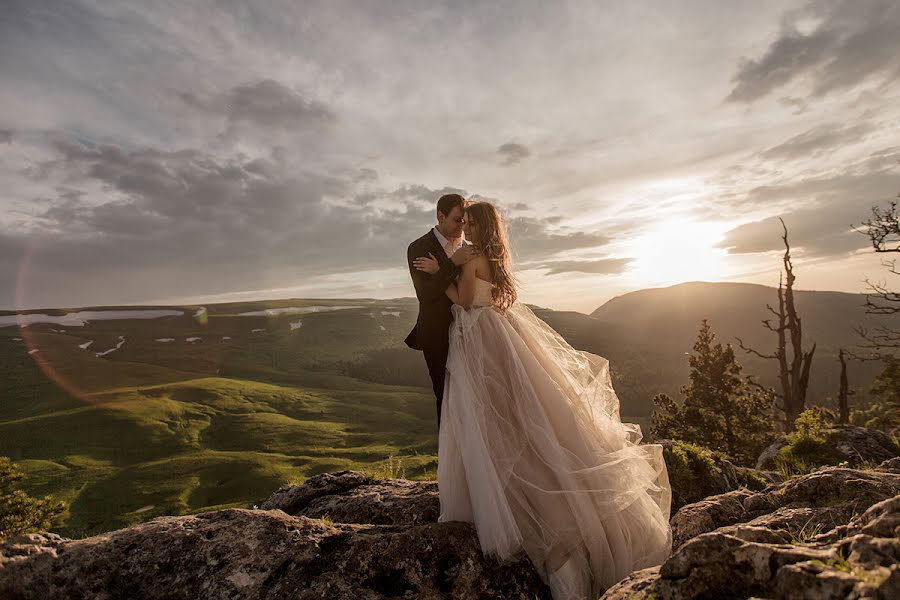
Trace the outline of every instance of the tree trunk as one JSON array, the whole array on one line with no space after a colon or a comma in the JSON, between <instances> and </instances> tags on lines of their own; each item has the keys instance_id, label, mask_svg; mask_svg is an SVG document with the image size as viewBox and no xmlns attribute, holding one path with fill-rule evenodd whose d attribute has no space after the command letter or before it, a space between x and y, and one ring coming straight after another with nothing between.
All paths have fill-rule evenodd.
<instances>
[{"instance_id":1,"label":"tree trunk","mask_svg":"<svg viewBox=\"0 0 900 600\"><path fill-rule=\"evenodd\" d=\"M785 430L789 432L794 430L794 421L805 409L806 398L812 359L816 348L815 343L809 352L803 352L802 323L795 306L793 290L795 279L792 266L786 225L781 221L784 230L783 239L786 248L783 259L786 276L786 283L780 278L778 292L779 307L777 311L767 304L767 309L778 318L777 326L772 324L770 320L763 321L764 326L778 335L778 346L773 354L764 354L745 346L739 337L739 346L746 351L762 358L777 360L779 365L779 377L782 405L777 407L785 413ZM787 332L790 332L791 360L787 357ZM764 391L763 387L748 377L748 381Z\"/></svg>"},{"instance_id":2,"label":"tree trunk","mask_svg":"<svg viewBox=\"0 0 900 600\"><path fill-rule=\"evenodd\" d=\"M793 409L793 389L790 382L790 369L787 362L786 341L786 337L785 332L787 327L786 323L785 302L783 286L782 281L780 276L778 292L779 306L778 316L779 318L779 323L776 331L778 339L778 346L775 354L779 364L779 379L782 389L782 409L785 414L785 428L789 431L793 429L793 421L797 415L791 416Z\"/></svg>"},{"instance_id":3,"label":"tree trunk","mask_svg":"<svg viewBox=\"0 0 900 600\"><path fill-rule=\"evenodd\" d=\"M790 371L790 404L786 393L785 404L788 431L794 431L794 420L805 408L811 362L816 348L815 343L809 352L804 352L802 345L802 324L794 303L793 286L795 281L790 254L790 248L787 237L787 229L782 220L784 231L783 239L786 249L783 260L787 279L785 289L785 300L784 304L787 320L787 328L791 334L791 341L792 357Z\"/></svg>"},{"instance_id":4,"label":"tree trunk","mask_svg":"<svg viewBox=\"0 0 900 600\"><path fill-rule=\"evenodd\" d=\"M849 393L848 388L847 365L843 347L839 352L839 359L841 364L840 385L838 397L839 407L839 424L849 424L849 408L848 399Z\"/></svg>"}]
</instances>

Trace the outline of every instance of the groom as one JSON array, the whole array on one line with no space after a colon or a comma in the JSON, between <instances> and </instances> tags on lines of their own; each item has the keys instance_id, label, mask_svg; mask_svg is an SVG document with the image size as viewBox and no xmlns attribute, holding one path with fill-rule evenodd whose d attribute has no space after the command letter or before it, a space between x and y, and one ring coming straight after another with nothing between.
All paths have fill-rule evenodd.
<instances>
[{"instance_id":1,"label":"groom","mask_svg":"<svg viewBox=\"0 0 900 600\"><path fill-rule=\"evenodd\" d=\"M436 398L437 416L439 429L449 342L449 329L452 321L451 302L444 292L461 273L460 267L475 257L477 253L473 246L465 244L463 240L463 229L466 201L460 194L445 194L439 198L436 211L437 225L421 237L410 244L407 250L407 261L419 304L419 311L416 324L405 340L409 347L423 351ZM413 262L417 257L428 257L429 254L439 262L439 270L432 275L415 269Z\"/></svg>"}]
</instances>

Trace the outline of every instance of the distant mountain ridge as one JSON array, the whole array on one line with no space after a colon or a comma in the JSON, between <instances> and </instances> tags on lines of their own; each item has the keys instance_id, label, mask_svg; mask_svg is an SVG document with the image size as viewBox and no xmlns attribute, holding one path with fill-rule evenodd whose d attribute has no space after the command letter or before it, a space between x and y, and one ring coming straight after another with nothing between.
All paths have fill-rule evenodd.
<instances>
[{"instance_id":1,"label":"distant mountain ridge","mask_svg":"<svg viewBox=\"0 0 900 600\"><path fill-rule=\"evenodd\" d=\"M689 331L696 332L702 319L709 319L714 330L723 338L741 337L745 342L767 344L775 336L762 325L761 320L777 318L766 307L766 303L778 310L777 288L749 283L711 282L688 282L664 288L645 289L618 296L608 301L591 313L592 317L611 323L629 323L633 333L676 334ZM794 296L805 339L816 341L821 346L854 346L858 341L853 331L854 326L874 327L880 325L890 326L895 320L889 316L867 315L864 310L865 294L825 291L794 290Z\"/></svg>"},{"instance_id":2,"label":"distant mountain ridge","mask_svg":"<svg viewBox=\"0 0 900 600\"><path fill-rule=\"evenodd\" d=\"M610 358L617 385L626 415L648 415L652 409L651 397L660 391L677 395L679 387L687 382L689 355L703 319L708 319L718 341L733 344L745 374L753 374L766 385L776 385L777 363L745 353L738 346L737 338L741 338L746 345L764 354L773 354L777 344L776 335L761 324L766 319L778 320L765 306L778 307L777 288L747 283L688 282L668 287L639 290L615 297L596 309L590 316L541 310L538 314L561 332L572 345ZM900 327L893 315L866 315L864 307L865 295L831 291L797 290L794 295L803 330L804 348L817 344L811 373L809 401L816 403L836 395L839 383L839 366L837 355L840 348L853 349L860 341L854 326L872 329L879 326ZM860 363L852 361L849 371L851 389L869 384L882 367L878 362ZM615 376L617 367L620 371L619 380Z\"/></svg>"}]
</instances>

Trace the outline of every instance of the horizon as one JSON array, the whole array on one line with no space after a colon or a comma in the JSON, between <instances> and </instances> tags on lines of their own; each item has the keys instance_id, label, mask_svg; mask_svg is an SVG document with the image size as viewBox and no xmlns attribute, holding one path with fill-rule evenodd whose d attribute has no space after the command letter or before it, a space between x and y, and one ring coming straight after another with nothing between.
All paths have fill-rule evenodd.
<instances>
[{"instance_id":1,"label":"horizon","mask_svg":"<svg viewBox=\"0 0 900 600\"><path fill-rule=\"evenodd\" d=\"M496 203L507 221L522 301L559 310L589 311L622 294L697 280L777 285L783 250L779 217L787 224L799 289L866 293L865 278L879 282L889 273L856 226L900 193L900 77L900 6L889 0L723 2L641 6L625 2L479 5L343 2L286 3L274 0L234 8L196 0L176 4L11 1L0 23L0 184L0 305L16 310L31 306L174 305L189 299L226 297L407 297L413 290L405 262L405 246L433 226L436 199L447 191Z\"/></svg>"},{"instance_id":2,"label":"horizon","mask_svg":"<svg viewBox=\"0 0 900 600\"><path fill-rule=\"evenodd\" d=\"M18 309L6 308L0 308L0 313L20 313L40 311L115 308L125 307L144 308L189 307L211 306L240 303L254 303L295 300L304 302L362 300L374 302L407 301L416 301L415 295L409 296L387 297L380 298L360 296L328 297L302 297L290 296L284 297L250 298L214 301L198 299L192 302L160 303L149 303L98 304L74 306L51 306ZM612 297L592 309L584 311L541 305L529 302L526 303L540 308L560 312L577 312L588 316L612 300L635 293L653 290L663 290L682 286L698 284L733 284L759 286L777 291L777 287L758 283L734 281L732 282L688 281L667 286L663 286L633 290ZM796 293L836 293L852 295L865 295L865 292L849 292L838 290L806 289L795 287L792 289Z\"/></svg>"}]
</instances>

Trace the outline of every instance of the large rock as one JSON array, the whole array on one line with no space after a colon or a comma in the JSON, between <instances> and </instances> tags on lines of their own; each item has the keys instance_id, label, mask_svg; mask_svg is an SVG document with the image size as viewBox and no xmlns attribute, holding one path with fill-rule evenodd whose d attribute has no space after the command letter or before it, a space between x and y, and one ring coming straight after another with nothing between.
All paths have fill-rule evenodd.
<instances>
[{"instance_id":1,"label":"large rock","mask_svg":"<svg viewBox=\"0 0 900 600\"><path fill-rule=\"evenodd\" d=\"M361 472L345 471L334 474L326 473L308 479L303 485L283 486L261 505L262 509L279 509L289 514L318 518L326 517L336 522L351 523L398 525L412 525L436 523L440 512L437 481L412 481L401 479L376 480Z\"/></svg>"},{"instance_id":2,"label":"large rock","mask_svg":"<svg viewBox=\"0 0 900 600\"><path fill-rule=\"evenodd\" d=\"M657 599L759 597L774 598L900 598L900 461L895 458L870 471L830 467L774 485L760 492L736 490L682 508L672 519L676 550L661 567L638 571L606 592L604 599L649 598Z\"/></svg>"},{"instance_id":3,"label":"large rock","mask_svg":"<svg viewBox=\"0 0 900 600\"><path fill-rule=\"evenodd\" d=\"M436 523L437 498L434 483L397 480L373 481L361 473L344 472L313 477L303 485L281 488L258 510L228 509L187 516L160 517L136 526L80 540L68 540L53 534L28 534L0 543L0 599L15 600L56 598L129 599L274 599L479 598L551 598L524 553L505 564L483 556L472 524L459 522ZM330 516L323 520L302 513Z\"/></svg>"}]
</instances>

